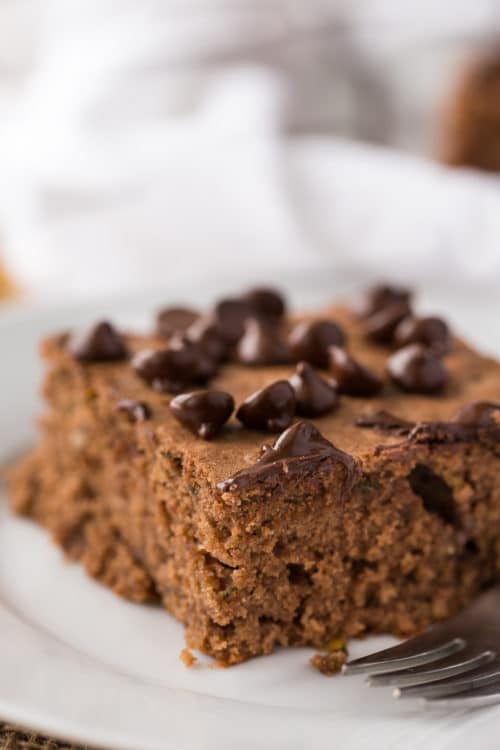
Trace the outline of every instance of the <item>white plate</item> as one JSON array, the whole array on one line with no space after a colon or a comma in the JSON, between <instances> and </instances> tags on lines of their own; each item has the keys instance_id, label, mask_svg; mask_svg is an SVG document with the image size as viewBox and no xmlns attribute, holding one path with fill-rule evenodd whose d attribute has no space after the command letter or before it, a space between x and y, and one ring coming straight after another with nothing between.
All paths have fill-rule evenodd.
<instances>
[{"instance_id":1,"label":"white plate","mask_svg":"<svg viewBox=\"0 0 500 750\"><path fill-rule=\"evenodd\" d=\"M228 670L214 670L204 658L191 670L185 669L177 657L183 645L183 628L159 608L128 604L86 577L78 566L66 563L47 535L33 524L13 517L0 499L0 717L56 736L103 747L159 750L259 748L277 750L349 748L416 748L424 745L433 750L468 748L472 742L483 748L492 747L500 728L500 707L469 713L441 714L422 712L415 703L394 701L386 690L369 689L359 678L324 678L309 667L310 650L284 650ZM33 439L32 421L39 408L35 392L40 373L35 344L41 334L113 312L118 322L144 324L160 300L172 299L168 292L161 294L54 309L14 310L0 314L1 389L0 394L0 460L11 456ZM500 352L500 342L486 322L500 311L494 299L466 302L461 294L441 300L440 308L451 312L465 330L480 330L482 344ZM302 286L301 300L322 302L333 289L329 278L312 276ZM357 656L393 642L387 637L351 643L351 656ZM190 287L191 297L208 299L212 286ZM189 296L176 291L175 299Z\"/></svg>"}]
</instances>

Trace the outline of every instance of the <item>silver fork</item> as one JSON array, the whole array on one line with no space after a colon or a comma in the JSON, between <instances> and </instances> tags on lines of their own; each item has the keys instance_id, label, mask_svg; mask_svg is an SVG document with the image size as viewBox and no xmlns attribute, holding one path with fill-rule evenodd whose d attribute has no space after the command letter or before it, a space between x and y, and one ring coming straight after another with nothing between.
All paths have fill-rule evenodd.
<instances>
[{"instance_id":1,"label":"silver fork","mask_svg":"<svg viewBox=\"0 0 500 750\"><path fill-rule=\"evenodd\" d=\"M421 698L428 705L443 707L466 708L500 703L500 586L481 594L473 604L457 616L433 626L423 634L398 645L346 663L343 668L343 675L367 674L367 682L373 686L391 686L397 698Z\"/></svg>"}]
</instances>

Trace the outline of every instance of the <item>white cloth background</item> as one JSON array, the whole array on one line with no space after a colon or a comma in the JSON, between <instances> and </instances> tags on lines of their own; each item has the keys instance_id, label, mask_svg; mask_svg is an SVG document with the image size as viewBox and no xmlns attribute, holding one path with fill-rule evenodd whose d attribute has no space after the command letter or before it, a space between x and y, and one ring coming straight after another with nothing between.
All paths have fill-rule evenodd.
<instances>
[{"instance_id":1,"label":"white cloth background","mask_svg":"<svg viewBox=\"0 0 500 750\"><path fill-rule=\"evenodd\" d=\"M466 44L450 45L441 38L464 39L498 27L499 7L489 0L442 2L403 3L380 0L368 2L246 2L150 0L0 0L0 227L4 256L16 276L35 293L65 296L150 286L208 267L259 268L298 268L326 262L376 275L423 279L431 275L500 283L500 188L497 179L465 172L450 172L421 158L332 136L332 131L385 140L404 141L402 123L418 120L428 101L436 70L447 70ZM434 56L420 54L430 43ZM415 109L404 110L405 96Z\"/></svg>"}]
</instances>

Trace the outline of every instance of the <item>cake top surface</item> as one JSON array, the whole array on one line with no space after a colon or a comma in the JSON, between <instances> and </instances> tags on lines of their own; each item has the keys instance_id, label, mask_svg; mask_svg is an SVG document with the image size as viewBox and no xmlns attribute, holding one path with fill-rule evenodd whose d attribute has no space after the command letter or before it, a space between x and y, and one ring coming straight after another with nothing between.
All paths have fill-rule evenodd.
<instances>
[{"instance_id":1,"label":"cake top surface","mask_svg":"<svg viewBox=\"0 0 500 750\"><path fill-rule=\"evenodd\" d=\"M352 396L341 393L335 406L329 413L310 419L326 439L339 449L366 462L376 446L402 442L401 431L355 424L361 418L370 423L372 415L381 410L411 423L448 421L464 405L478 401L496 401L500 396L500 363L478 353L454 336L450 349L442 358L448 373L446 383L434 395L403 391L387 374L387 361L395 349L368 339L366 333L366 320L359 320L346 305L336 305L315 314L289 317L281 325L288 329L299 320L334 320L346 335L346 351L383 381L382 390L375 396ZM258 458L262 444L273 444L278 435L244 426L233 415L221 431L210 441L196 436L175 418L169 405L174 397L171 393L159 392L141 377L130 363L130 358L106 362L79 362L61 342L61 337L53 337L44 343L43 352L56 366L85 368L99 396L114 405L125 399L144 404L148 409L148 419L137 421L137 429L155 432L160 448L182 455L211 483L215 484L254 464ZM232 395L237 408L250 394L277 381L289 379L295 371L296 364L251 365L230 361L222 364L207 386L209 390L220 390ZM125 335L124 340L130 356L145 350L162 350L166 345L165 339L157 336ZM324 379L328 378L328 371L317 370Z\"/></svg>"}]
</instances>

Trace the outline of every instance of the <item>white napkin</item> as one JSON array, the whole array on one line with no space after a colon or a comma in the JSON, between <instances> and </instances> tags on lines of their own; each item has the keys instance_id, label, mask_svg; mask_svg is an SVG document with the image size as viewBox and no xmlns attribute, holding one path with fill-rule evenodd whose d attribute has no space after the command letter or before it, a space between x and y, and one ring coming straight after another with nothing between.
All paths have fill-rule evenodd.
<instances>
[{"instance_id":1,"label":"white napkin","mask_svg":"<svg viewBox=\"0 0 500 750\"><path fill-rule=\"evenodd\" d=\"M464 169L452 170L420 158L380 148L330 139L306 139L288 149L295 190L295 206L299 208L317 251L325 259L335 257L341 267L358 270L360 275L379 276L388 275L401 280L441 280L443 284L464 283L500 286L500 178Z\"/></svg>"},{"instance_id":2,"label":"white napkin","mask_svg":"<svg viewBox=\"0 0 500 750\"><path fill-rule=\"evenodd\" d=\"M145 124L127 133L115 134L112 130L103 140L82 135L77 145L55 135L50 157L30 149L30 138L26 136L22 173L5 155L3 178L0 173L6 258L15 274L31 287L52 294L72 294L150 287L165 279L192 273L202 274L204 267L227 267L305 262L309 255L283 189L283 146L275 127L279 93L272 78L255 70L243 70L225 75L211 86L207 102L189 120Z\"/></svg>"},{"instance_id":3,"label":"white napkin","mask_svg":"<svg viewBox=\"0 0 500 750\"><path fill-rule=\"evenodd\" d=\"M34 36L33 46L23 44L22 83L4 96L0 135L0 226L4 256L16 277L37 294L66 296L157 286L163 281L213 269L258 269L299 268L325 263L358 270L364 274L423 279L440 274L452 279L500 280L500 187L495 179L460 171L451 172L417 158L329 137L286 136L289 84L295 77L260 52L277 31L271 20L279 18L280 3L213 4L210 13L203 2L189 14L184 5L146 0L124 3L117 0L47 0L46 13ZM23 25L3 25L12 38ZM243 63L245 48L253 51L246 56L261 63ZM303 100L300 90L294 102L298 112ZM302 32L312 18L303 14ZM326 89L319 85L316 98L320 100Z\"/></svg>"}]
</instances>

